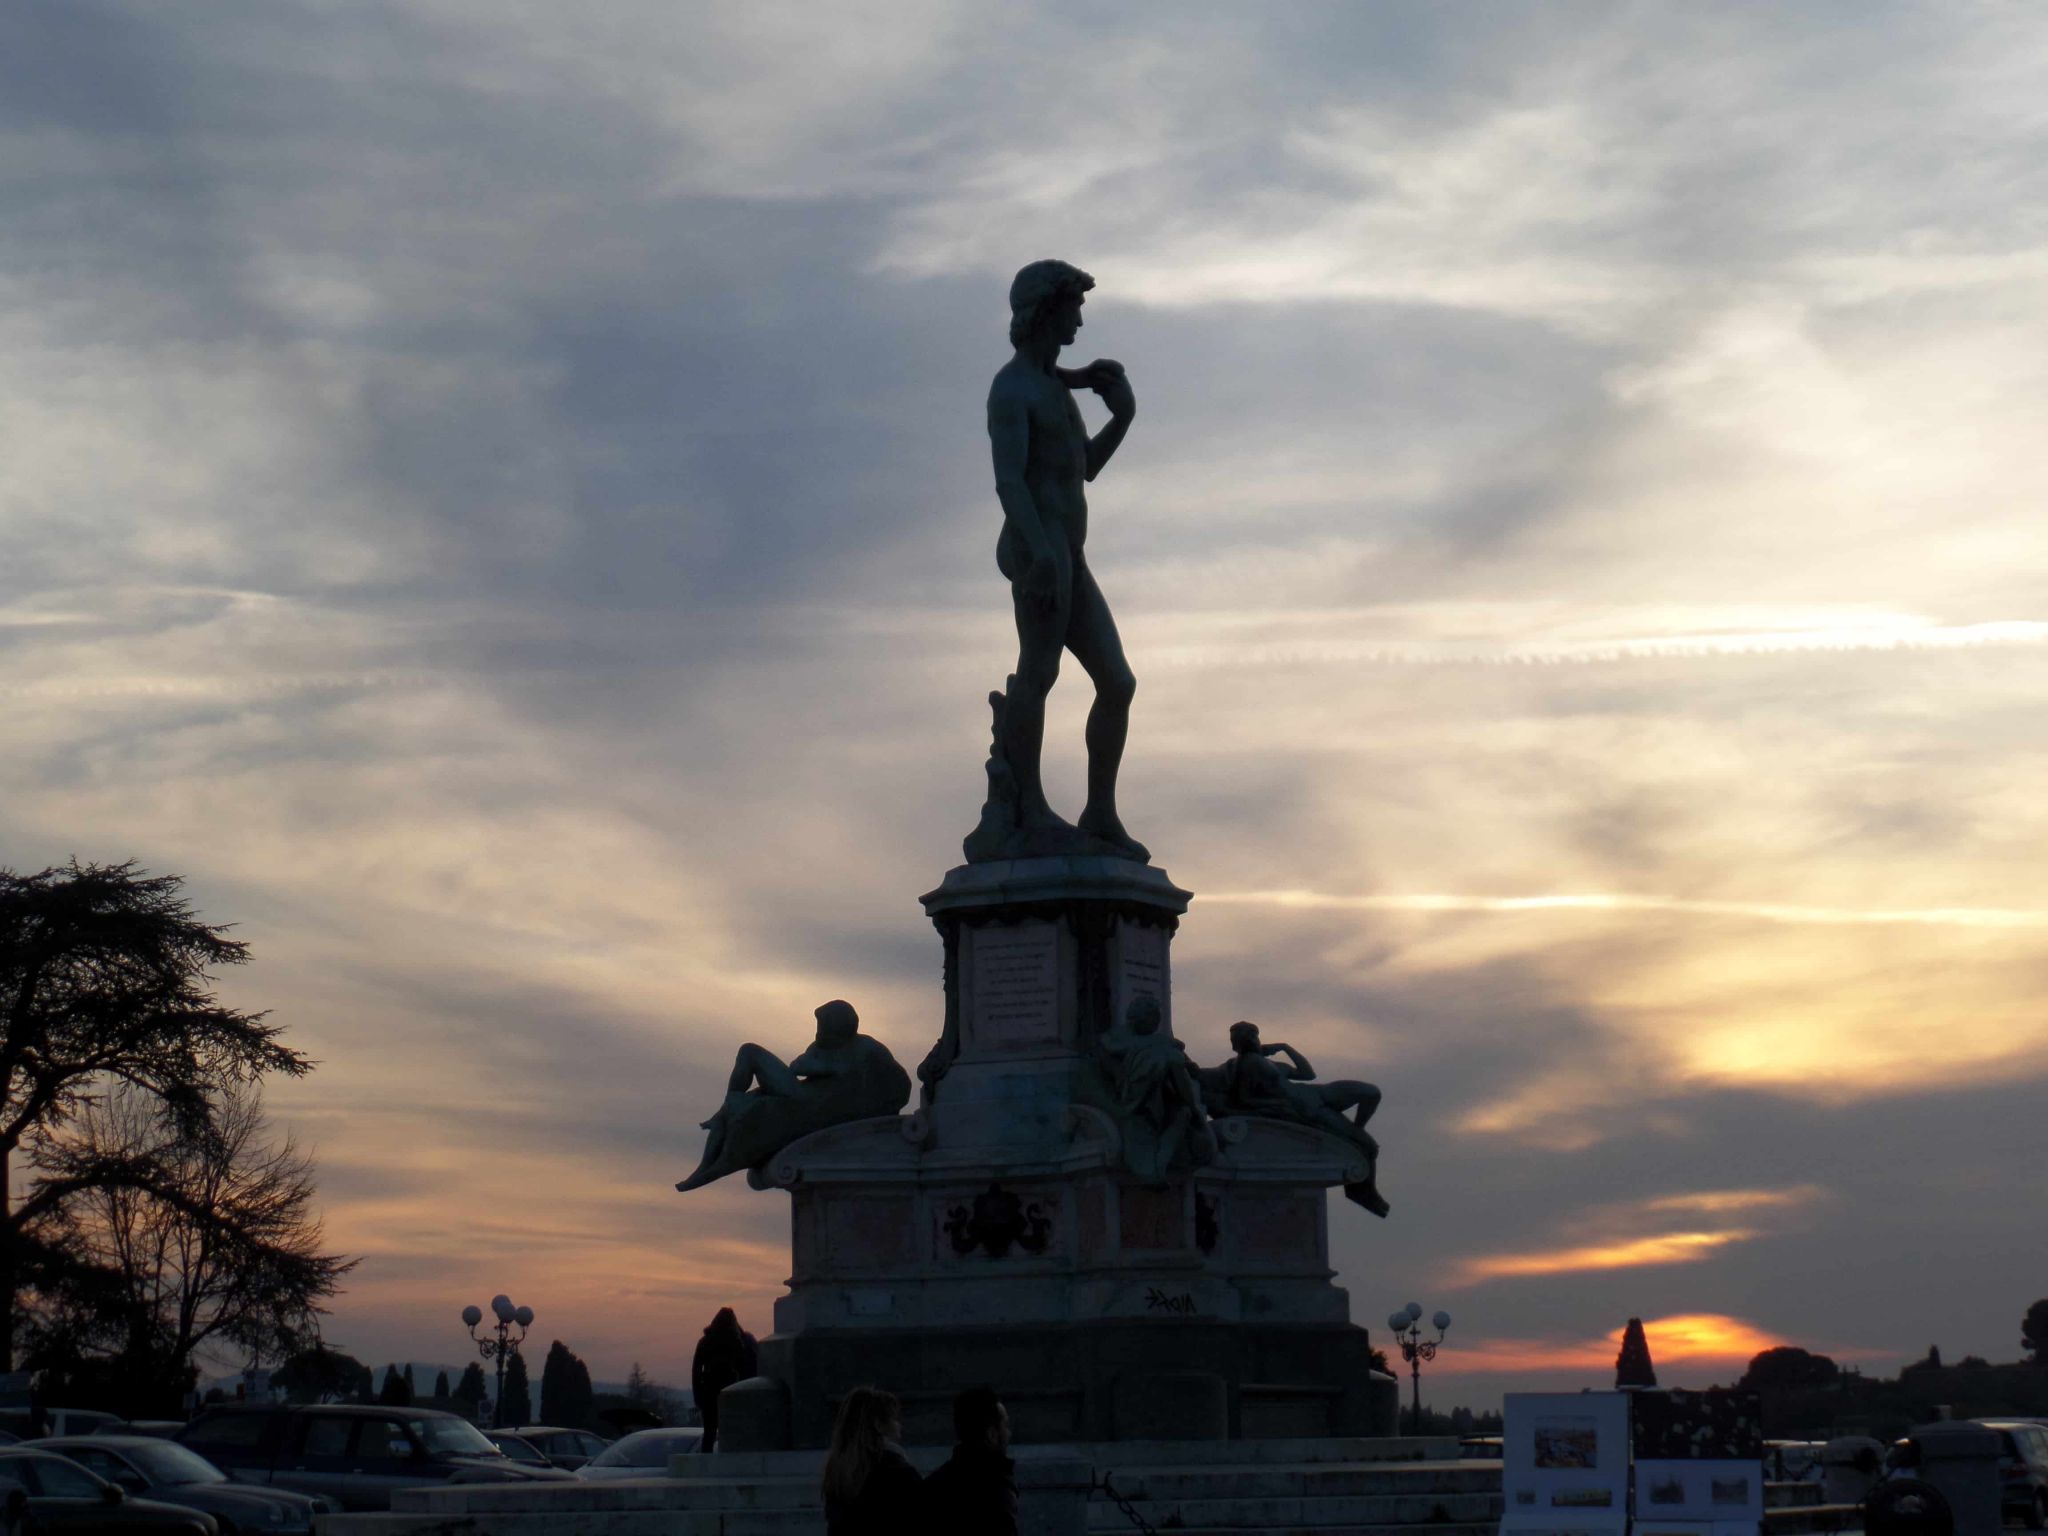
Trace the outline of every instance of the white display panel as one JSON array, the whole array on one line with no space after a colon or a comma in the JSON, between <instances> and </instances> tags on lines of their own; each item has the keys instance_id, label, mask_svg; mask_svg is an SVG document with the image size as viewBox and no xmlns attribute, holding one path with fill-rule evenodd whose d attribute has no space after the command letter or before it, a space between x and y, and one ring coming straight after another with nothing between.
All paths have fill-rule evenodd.
<instances>
[{"instance_id":1,"label":"white display panel","mask_svg":"<svg viewBox=\"0 0 2048 1536\"><path fill-rule=\"evenodd\" d=\"M1504 1401L1502 1531L1565 1536L1612 1536L1627 1530L1630 1457L1628 1394L1620 1392L1509 1394Z\"/></svg>"}]
</instances>

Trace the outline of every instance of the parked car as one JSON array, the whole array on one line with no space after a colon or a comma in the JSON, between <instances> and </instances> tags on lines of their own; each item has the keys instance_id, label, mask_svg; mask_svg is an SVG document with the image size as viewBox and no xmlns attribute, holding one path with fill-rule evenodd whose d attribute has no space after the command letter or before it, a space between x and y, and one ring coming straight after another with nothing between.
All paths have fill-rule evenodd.
<instances>
[{"instance_id":1,"label":"parked car","mask_svg":"<svg viewBox=\"0 0 2048 1536\"><path fill-rule=\"evenodd\" d=\"M101 1428L116 1430L125 1427L125 1420L107 1411L76 1408L41 1408L10 1407L0 1409L0 1428L11 1432L18 1440L38 1436L73 1435L90 1434Z\"/></svg>"},{"instance_id":2,"label":"parked car","mask_svg":"<svg viewBox=\"0 0 2048 1536\"><path fill-rule=\"evenodd\" d=\"M207 1410L185 1427L175 1440L212 1461L233 1479L331 1498L350 1511L386 1510L396 1489L442 1484L568 1479L573 1475L551 1467L525 1467L509 1460L464 1417L434 1409L335 1404L331 1405L234 1405Z\"/></svg>"},{"instance_id":3,"label":"parked car","mask_svg":"<svg viewBox=\"0 0 2048 1536\"><path fill-rule=\"evenodd\" d=\"M521 1426L516 1433L545 1456L553 1465L572 1471L578 1469L603 1452L611 1442L592 1431L544 1425Z\"/></svg>"},{"instance_id":4,"label":"parked car","mask_svg":"<svg viewBox=\"0 0 2048 1536\"><path fill-rule=\"evenodd\" d=\"M501 1429L484 1429L483 1434L508 1459L518 1464L530 1466L553 1466L551 1460L521 1435L513 1431Z\"/></svg>"},{"instance_id":5,"label":"parked car","mask_svg":"<svg viewBox=\"0 0 2048 1536\"><path fill-rule=\"evenodd\" d=\"M0 1449L0 1505L4 1505L8 1528L21 1527L25 1513L36 1532L73 1531L95 1533L145 1531L165 1536L219 1536L219 1527L211 1515L187 1507L127 1496L123 1489L105 1481L64 1456L17 1446Z\"/></svg>"},{"instance_id":6,"label":"parked car","mask_svg":"<svg viewBox=\"0 0 2048 1536\"><path fill-rule=\"evenodd\" d=\"M2018 1419L1976 1420L2000 1435L2001 1447L1999 1466L2003 1515L2020 1518L2029 1529L2040 1530L2048 1526L2048 1427Z\"/></svg>"},{"instance_id":7,"label":"parked car","mask_svg":"<svg viewBox=\"0 0 2048 1536\"><path fill-rule=\"evenodd\" d=\"M639 1429L610 1445L575 1472L573 1476L588 1480L639 1478L665 1475L670 1455L695 1452L702 1440L702 1428Z\"/></svg>"},{"instance_id":8,"label":"parked car","mask_svg":"<svg viewBox=\"0 0 2048 1536\"><path fill-rule=\"evenodd\" d=\"M242 1532L310 1533L315 1512L339 1510L339 1504L327 1498L234 1482L213 1464L189 1448L158 1437L99 1433L29 1442L31 1447L61 1454L130 1494L201 1510L213 1516L224 1536Z\"/></svg>"}]
</instances>

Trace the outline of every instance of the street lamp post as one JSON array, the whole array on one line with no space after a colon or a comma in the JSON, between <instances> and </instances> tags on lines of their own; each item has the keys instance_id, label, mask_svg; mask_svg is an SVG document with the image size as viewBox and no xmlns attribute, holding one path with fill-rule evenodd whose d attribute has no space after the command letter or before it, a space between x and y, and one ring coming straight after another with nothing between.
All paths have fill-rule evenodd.
<instances>
[{"instance_id":1,"label":"street lamp post","mask_svg":"<svg viewBox=\"0 0 2048 1536\"><path fill-rule=\"evenodd\" d=\"M1403 1360L1410 1365L1413 1389L1412 1433L1419 1435L1421 1430L1421 1410L1419 1384L1421 1366L1424 1361L1433 1360L1451 1322L1450 1314L1440 1310L1433 1315L1431 1322L1437 1331L1436 1340L1424 1339L1420 1325L1421 1309L1420 1303L1410 1302L1405 1308L1390 1314L1388 1321Z\"/></svg>"},{"instance_id":2,"label":"street lamp post","mask_svg":"<svg viewBox=\"0 0 2048 1536\"><path fill-rule=\"evenodd\" d=\"M495 1319L495 1338L479 1335L476 1330L483 1317L483 1310L474 1305L464 1307L461 1316L484 1361L496 1361L496 1389L492 1413L492 1428L503 1428L504 1375L508 1356L517 1355L534 1317L533 1308L513 1305L507 1296L500 1294L492 1299L490 1306ZM511 1336L510 1331L515 1324L519 1330L518 1336Z\"/></svg>"}]
</instances>

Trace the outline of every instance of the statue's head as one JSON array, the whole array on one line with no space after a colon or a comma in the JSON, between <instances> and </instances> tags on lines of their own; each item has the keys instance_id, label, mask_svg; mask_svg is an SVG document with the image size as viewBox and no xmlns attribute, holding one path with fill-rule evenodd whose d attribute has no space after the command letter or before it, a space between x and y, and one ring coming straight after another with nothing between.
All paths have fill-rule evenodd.
<instances>
[{"instance_id":1,"label":"statue's head","mask_svg":"<svg viewBox=\"0 0 2048 1536\"><path fill-rule=\"evenodd\" d=\"M842 1000L832 1000L814 1010L819 1041L831 1044L842 1044L854 1038L858 1031L858 1016L850 1004Z\"/></svg>"},{"instance_id":2,"label":"statue's head","mask_svg":"<svg viewBox=\"0 0 2048 1536\"><path fill-rule=\"evenodd\" d=\"M1095 285L1091 275L1063 261L1047 259L1034 262L1021 269L1013 280L1009 295L1011 318L1009 335L1012 346L1021 346L1070 303L1074 307L1070 325L1077 330L1080 324L1078 309L1082 296ZM1073 339L1071 330L1060 336L1062 346Z\"/></svg>"},{"instance_id":3,"label":"statue's head","mask_svg":"<svg viewBox=\"0 0 2048 1536\"><path fill-rule=\"evenodd\" d=\"M1158 999L1150 994L1139 994L1126 1006L1125 1023L1130 1032L1137 1035L1148 1036L1156 1032L1162 1021L1162 1012Z\"/></svg>"},{"instance_id":4,"label":"statue's head","mask_svg":"<svg viewBox=\"0 0 2048 1536\"><path fill-rule=\"evenodd\" d=\"M1248 1021L1240 1021L1231 1025L1229 1031L1229 1039L1232 1049L1239 1053L1247 1053L1257 1051L1260 1044L1260 1034L1258 1026Z\"/></svg>"}]
</instances>

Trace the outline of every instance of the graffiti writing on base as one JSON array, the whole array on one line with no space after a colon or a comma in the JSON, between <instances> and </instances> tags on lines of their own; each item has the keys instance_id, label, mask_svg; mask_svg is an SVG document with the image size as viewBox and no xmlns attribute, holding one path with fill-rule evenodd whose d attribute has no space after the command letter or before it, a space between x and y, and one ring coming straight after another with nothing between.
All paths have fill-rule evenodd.
<instances>
[{"instance_id":1,"label":"graffiti writing on base","mask_svg":"<svg viewBox=\"0 0 2048 1536\"><path fill-rule=\"evenodd\" d=\"M1196 1303L1191 1293L1184 1292L1173 1296L1155 1286L1149 1288L1145 1298L1147 1312L1164 1312L1171 1315L1193 1316L1196 1312Z\"/></svg>"}]
</instances>

